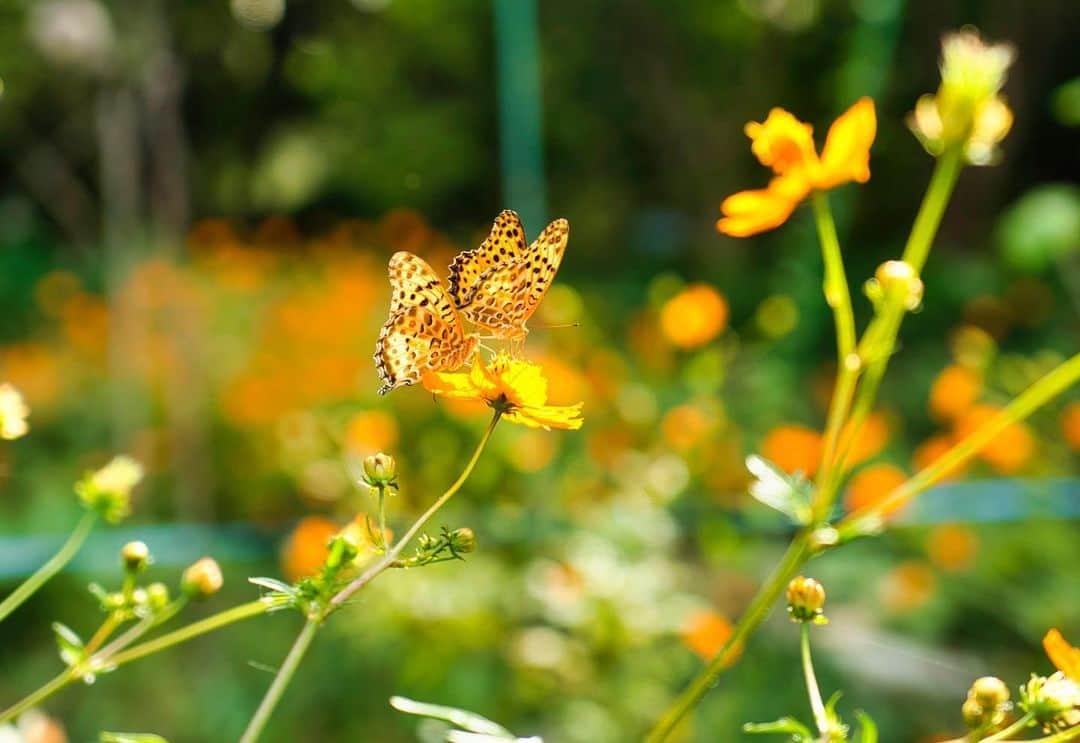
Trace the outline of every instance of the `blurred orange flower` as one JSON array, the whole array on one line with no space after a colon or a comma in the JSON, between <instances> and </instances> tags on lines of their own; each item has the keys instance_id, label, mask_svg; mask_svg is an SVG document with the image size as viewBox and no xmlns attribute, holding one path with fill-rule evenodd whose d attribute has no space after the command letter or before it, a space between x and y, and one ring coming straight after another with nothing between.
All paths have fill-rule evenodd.
<instances>
[{"instance_id":1,"label":"blurred orange flower","mask_svg":"<svg viewBox=\"0 0 1080 743\"><path fill-rule=\"evenodd\" d=\"M929 556L934 564L946 570L957 571L965 569L972 565L977 551L978 541L973 531L966 526L955 524L944 524L937 527L930 533L927 546Z\"/></svg>"},{"instance_id":2,"label":"blurred orange flower","mask_svg":"<svg viewBox=\"0 0 1080 743\"><path fill-rule=\"evenodd\" d=\"M1034 455L1036 446L1036 439L1030 428L1025 423L1017 422L1007 426L979 452L979 456L996 471L1003 474L1014 474L1022 470L1030 461ZM959 440L965 438L1000 413L1000 408L985 404L974 406L961 417L956 426L956 433Z\"/></svg>"},{"instance_id":3,"label":"blurred orange flower","mask_svg":"<svg viewBox=\"0 0 1080 743\"><path fill-rule=\"evenodd\" d=\"M937 580L931 568L923 562L911 560L900 564L884 577L879 587L879 595L885 607L894 612L906 612L914 610L925 604L932 597L937 585Z\"/></svg>"},{"instance_id":4,"label":"blurred orange flower","mask_svg":"<svg viewBox=\"0 0 1080 743\"><path fill-rule=\"evenodd\" d=\"M706 344L719 335L726 326L729 312L727 303L723 296L713 287L703 283L696 283L687 287L666 302L660 311L660 326L663 334L671 344L684 349L692 349Z\"/></svg>"},{"instance_id":5,"label":"blurred orange flower","mask_svg":"<svg viewBox=\"0 0 1080 743\"><path fill-rule=\"evenodd\" d=\"M684 452L699 444L713 427L715 421L699 407L691 404L683 404L673 408L666 413L661 422L661 431L668 444L677 451Z\"/></svg>"},{"instance_id":6,"label":"blurred orange flower","mask_svg":"<svg viewBox=\"0 0 1080 743\"><path fill-rule=\"evenodd\" d=\"M883 413L875 411L870 413L866 418L858 432L857 436L851 445L847 463L851 466L859 464L877 455L884 449L890 438L890 430L887 418ZM851 438L853 429L849 423L841 430L841 441Z\"/></svg>"},{"instance_id":7,"label":"blurred orange flower","mask_svg":"<svg viewBox=\"0 0 1080 743\"><path fill-rule=\"evenodd\" d=\"M952 448L953 443L949 436L942 434L938 434L930 437L917 447L913 455L913 466L916 472L924 470L935 462ZM963 463L952 468L943 476L942 480L954 479L961 476L967 468Z\"/></svg>"},{"instance_id":8,"label":"blurred orange flower","mask_svg":"<svg viewBox=\"0 0 1080 743\"><path fill-rule=\"evenodd\" d=\"M907 481L908 475L901 469L892 464L882 463L869 466L854 475L848 483L844 501L847 511L854 511L874 506L881 502L897 488ZM896 512L894 507L883 512L886 516Z\"/></svg>"},{"instance_id":9,"label":"blurred orange flower","mask_svg":"<svg viewBox=\"0 0 1080 743\"><path fill-rule=\"evenodd\" d=\"M1080 451L1080 401L1076 401L1068 404L1065 408L1062 415L1062 429L1065 440L1072 449L1076 451Z\"/></svg>"},{"instance_id":10,"label":"blurred orange flower","mask_svg":"<svg viewBox=\"0 0 1080 743\"><path fill-rule=\"evenodd\" d=\"M928 405L931 416L940 421L946 422L954 420L971 408L975 403L982 391L982 380L980 375L967 367L956 365L949 365L941 371L931 386Z\"/></svg>"},{"instance_id":11,"label":"blurred orange flower","mask_svg":"<svg viewBox=\"0 0 1080 743\"><path fill-rule=\"evenodd\" d=\"M693 613L689 616L682 633L682 639L685 645L703 660L707 661L713 658L721 649L731 636L733 631L732 625L723 615L711 610L701 610ZM732 656L732 662L737 656L738 652Z\"/></svg>"},{"instance_id":12,"label":"blurred orange flower","mask_svg":"<svg viewBox=\"0 0 1080 743\"><path fill-rule=\"evenodd\" d=\"M775 228L786 221L797 205L814 191L827 190L852 181L862 183L869 180L869 151L876 134L876 114L873 101L863 97L837 119L829 129L822 155L818 157L812 137L812 127L781 108L772 109L764 123L749 122L744 131L752 141L751 150L762 164L772 169L775 176L766 189L741 191L725 199L721 206L724 217L717 222L718 231L734 237L745 237Z\"/></svg>"},{"instance_id":13,"label":"blurred orange flower","mask_svg":"<svg viewBox=\"0 0 1080 743\"><path fill-rule=\"evenodd\" d=\"M805 426L794 424L782 424L772 429L767 435L761 446L762 455L781 469L790 474L799 471L811 478L817 471L822 453L822 438L819 433Z\"/></svg>"},{"instance_id":14,"label":"blurred orange flower","mask_svg":"<svg viewBox=\"0 0 1080 743\"><path fill-rule=\"evenodd\" d=\"M345 436L345 447L350 453L360 457L382 451L388 451L394 448L398 441L399 431L396 419L383 411L373 410L359 413L352 417L346 425Z\"/></svg>"},{"instance_id":15,"label":"blurred orange flower","mask_svg":"<svg viewBox=\"0 0 1080 743\"><path fill-rule=\"evenodd\" d=\"M469 370L464 372L425 372L422 378L422 385L432 393L454 399L485 401L492 408L501 410L504 420L534 428L576 430L582 426L581 403L565 406L547 406L548 383L539 365L502 354L495 357L489 366L478 352Z\"/></svg>"},{"instance_id":16,"label":"blurred orange flower","mask_svg":"<svg viewBox=\"0 0 1080 743\"><path fill-rule=\"evenodd\" d=\"M328 543L340 530L339 526L329 519L319 516L308 516L300 520L286 541L281 554L281 565L283 573L289 581L294 582L319 571L328 557Z\"/></svg>"},{"instance_id":17,"label":"blurred orange flower","mask_svg":"<svg viewBox=\"0 0 1080 743\"><path fill-rule=\"evenodd\" d=\"M1056 628L1051 628L1043 638L1043 645L1048 657L1058 670L1075 681L1080 682L1080 648L1071 645Z\"/></svg>"}]
</instances>

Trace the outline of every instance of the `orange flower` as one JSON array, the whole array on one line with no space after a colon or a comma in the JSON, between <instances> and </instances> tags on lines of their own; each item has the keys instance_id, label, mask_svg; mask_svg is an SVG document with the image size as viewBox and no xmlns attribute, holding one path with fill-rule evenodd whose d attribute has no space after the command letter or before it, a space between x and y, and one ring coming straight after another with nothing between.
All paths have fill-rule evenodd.
<instances>
[{"instance_id":1,"label":"orange flower","mask_svg":"<svg viewBox=\"0 0 1080 743\"><path fill-rule=\"evenodd\" d=\"M1055 628L1048 631L1043 639L1043 644L1048 657L1055 666L1064 674L1075 681L1080 682L1080 648L1072 646L1063 636L1060 631Z\"/></svg>"},{"instance_id":2,"label":"orange flower","mask_svg":"<svg viewBox=\"0 0 1080 743\"><path fill-rule=\"evenodd\" d=\"M547 406L548 384L539 365L502 354L495 357L490 365L486 365L478 352L472 365L467 372L425 372L422 378L422 385L432 393L454 399L484 401L491 407L502 411L502 418L533 428L577 430L582 424L581 411L582 403L566 406Z\"/></svg>"},{"instance_id":3,"label":"orange flower","mask_svg":"<svg viewBox=\"0 0 1080 743\"><path fill-rule=\"evenodd\" d=\"M762 455L781 469L790 474L799 471L811 478L817 470L822 453L822 440L820 434L807 427L795 424L785 424L776 427L768 433L761 447Z\"/></svg>"},{"instance_id":4,"label":"orange flower","mask_svg":"<svg viewBox=\"0 0 1080 743\"><path fill-rule=\"evenodd\" d=\"M908 477L904 471L894 465L882 463L869 466L862 470L852 477L847 487L845 498L845 505L848 511L854 511L880 503L897 488L907 481ZM896 509L887 509L885 515L891 514Z\"/></svg>"},{"instance_id":5,"label":"orange flower","mask_svg":"<svg viewBox=\"0 0 1080 743\"><path fill-rule=\"evenodd\" d=\"M1076 451L1080 451L1080 400L1067 405L1062 414L1062 428L1065 440L1072 449Z\"/></svg>"},{"instance_id":6,"label":"orange flower","mask_svg":"<svg viewBox=\"0 0 1080 743\"><path fill-rule=\"evenodd\" d=\"M730 637L733 631L733 627L723 615L711 610L701 610L691 614L682 633L682 640L686 646L705 661L712 659L721 649ZM737 653L732 656L732 661L737 657Z\"/></svg>"},{"instance_id":7,"label":"orange flower","mask_svg":"<svg viewBox=\"0 0 1080 743\"><path fill-rule=\"evenodd\" d=\"M916 449L913 455L913 466L916 472L922 471L934 463L952 448L953 443L949 437L939 433L928 438ZM944 475L943 479L953 479L962 475L966 468L963 463L952 468Z\"/></svg>"},{"instance_id":8,"label":"orange flower","mask_svg":"<svg viewBox=\"0 0 1080 743\"><path fill-rule=\"evenodd\" d=\"M978 398L982 390L982 380L979 374L968 368L957 365L951 365L944 368L936 378L931 388L928 405L931 415L936 419L942 421L953 421L971 408Z\"/></svg>"},{"instance_id":9,"label":"orange flower","mask_svg":"<svg viewBox=\"0 0 1080 743\"><path fill-rule=\"evenodd\" d=\"M912 611L923 605L932 597L937 585L937 579L931 568L923 562L911 560L901 563L883 577L878 590L882 604L892 612L901 613Z\"/></svg>"},{"instance_id":10,"label":"orange flower","mask_svg":"<svg viewBox=\"0 0 1080 743\"><path fill-rule=\"evenodd\" d=\"M978 541L972 530L966 526L954 524L944 524L933 529L928 539L927 548L930 559L938 566L946 570L957 571L965 569L971 566L977 551Z\"/></svg>"},{"instance_id":11,"label":"orange flower","mask_svg":"<svg viewBox=\"0 0 1080 743\"><path fill-rule=\"evenodd\" d=\"M849 465L853 466L861 463L879 454L884 448L890 437L890 430L886 416L880 412L872 412L867 416L858 432L858 436L852 441L848 461ZM853 429L849 423L841 430L841 441L851 438Z\"/></svg>"},{"instance_id":12,"label":"orange flower","mask_svg":"<svg viewBox=\"0 0 1080 743\"><path fill-rule=\"evenodd\" d=\"M876 134L876 114L872 99L862 98L836 120L829 130L821 157L817 155L812 136L812 127L800 121L784 109L774 108L763 123L749 122L744 131L752 141L751 149L760 162L773 170L775 176L766 189L741 191L727 198L721 205L724 217L717 222L717 229L730 236L744 237L772 229L785 222L797 205L813 192L827 190L852 181L862 183L869 180L869 151Z\"/></svg>"},{"instance_id":13,"label":"orange flower","mask_svg":"<svg viewBox=\"0 0 1080 743\"><path fill-rule=\"evenodd\" d=\"M666 302L660 312L660 324L662 332L672 345L685 349L691 349L704 345L714 339L725 328L728 317L728 305L723 296L715 289L707 284L697 283L689 286Z\"/></svg>"},{"instance_id":14,"label":"orange flower","mask_svg":"<svg viewBox=\"0 0 1080 743\"><path fill-rule=\"evenodd\" d=\"M316 516L309 516L300 520L286 542L281 554L281 567L286 578L291 581L295 581L318 572L325 562L328 555L328 543L340 530L339 526L327 518Z\"/></svg>"},{"instance_id":15,"label":"orange flower","mask_svg":"<svg viewBox=\"0 0 1080 743\"><path fill-rule=\"evenodd\" d=\"M1036 444L1034 434L1026 424L1018 422L1007 426L979 452L979 456L996 471L1003 474L1014 474L1023 469L1034 456ZM958 439L964 439L999 413L1000 409L990 405L977 405L970 409L957 423L956 431Z\"/></svg>"}]
</instances>

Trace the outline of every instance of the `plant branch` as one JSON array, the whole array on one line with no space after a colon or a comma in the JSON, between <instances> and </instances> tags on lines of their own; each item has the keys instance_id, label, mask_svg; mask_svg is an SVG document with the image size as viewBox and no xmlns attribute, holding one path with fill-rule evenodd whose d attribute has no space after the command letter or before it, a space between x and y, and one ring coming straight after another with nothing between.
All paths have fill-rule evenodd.
<instances>
[{"instance_id":1,"label":"plant branch","mask_svg":"<svg viewBox=\"0 0 1080 743\"><path fill-rule=\"evenodd\" d=\"M801 623L801 653L802 665L809 699L815 722L822 736L827 736L829 728L828 719L825 707L816 678L811 656L809 637L809 625L806 621Z\"/></svg>"},{"instance_id":2,"label":"plant branch","mask_svg":"<svg viewBox=\"0 0 1080 743\"><path fill-rule=\"evenodd\" d=\"M298 635L283 664L275 676L274 680L244 732L239 743L253 743L257 741L279 701L311 644L322 621L322 615L308 618L302 630Z\"/></svg>"}]
</instances>

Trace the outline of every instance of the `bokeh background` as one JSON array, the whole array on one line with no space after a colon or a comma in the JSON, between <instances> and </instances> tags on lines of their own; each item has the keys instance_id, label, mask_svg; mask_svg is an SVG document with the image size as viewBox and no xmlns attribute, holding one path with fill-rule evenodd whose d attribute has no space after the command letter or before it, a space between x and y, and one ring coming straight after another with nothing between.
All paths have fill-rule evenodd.
<instances>
[{"instance_id":1,"label":"bokeh background","mask_svg":"<svg viewBox=\"0 0 1080 743\"><path fill-rule=\"evenodd\" d=\"M188 617L256 597L249 575L295 576L317 564L325 535L372 505L352 483L349 462L379 448L397 455L404 485L391 510L398 530L458 473L487 416L409 388L379 399L371 351L387 305L386 258L409 249L439 268L481 240L499 209L518 209L531 236L557 215L570 219L571 242L558 278L533 324L581 323L575 329L533 330L527 352L546 365L555 403L586 402L581 432L537 432L503 425L469 483L437 523L474 528L482 548L465 562L385 575L322 633L265 735L270 741L411 741L437 732L388 708L391 693L467 708L554 743L633 741L716 648L787 540L784 526L745 495L744 456L758 450L789 469L814 468L835 355L812 221L801 211L783 230L740 242L712 229L723 196L766 181L740 130L779 105L816 124L817 133L862 94L876 99L880 122L869 184L832 193L854 289L901 248L932 164L902 122L917 96L935 89L940 34L969 23L1019 49L1006 93L1017 117L1000 165L964 173L927 271L925 307L907 320L879 407L859 444L860 469L846 489L846 505L873 500L1078 347L1080 294L1080 42L1076 2L845 0L627 0L619 3L513 0L214 0L6 0L0 7L0 379L20 387L32 408L30 435L0 446L0 590L7 591L51 552L79 514L70 483L115 452L131 452L149 468L130 523L96 533L73 566L5 624L0 649L0 703L12 702L57 672L51 620L88 632L98 622L87 581L117 582L116 549L129 538L144 538L158 558L150 577L168 581L205 552L223 561L227 589ZM1038 641L1050 625L1080 639L1080 402L1075 391L999 438L977 462L904 514L887 537L849 547L810 566L829 588L832 623L816 633L822 686L845 689L842 712L864 709L880 721L884 741L926 741L961 730L959 705L972 678L992 670L1013 685L1049 668ZM225 630L60 695L44 707L79 742L103 729L157 732L175 742L234 740L252 712L301 620L279 613ZM741 722L807 714L792 627L778 610L684 732L685 741L738 740Z\"/></svg>"}]
</instances>

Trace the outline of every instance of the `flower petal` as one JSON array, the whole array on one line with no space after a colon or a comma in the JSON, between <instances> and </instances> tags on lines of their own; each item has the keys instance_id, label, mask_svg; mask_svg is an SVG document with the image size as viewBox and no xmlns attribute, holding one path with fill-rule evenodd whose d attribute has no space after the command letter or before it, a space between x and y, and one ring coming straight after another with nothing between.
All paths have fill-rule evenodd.
<instances>
[{"instance_id":1,"label":"flower petal","mask_svg":"<svg viewBox=\"0 0 1080 743\"><path fill-rule=\"evenodd\" d=\"M1080 682L1080 649L1071 645L1057 629L1050 629L1043 638L1043 644L1048 657L1059 670L1075 681Z\"/></svg>"},{"instance_id":2,"label":"flower petal","mask_svg":"<svg viewBox=\"0 0 1080 743\"><path fill-rule=\"evenodd\" d=\"M482 395L472 382L470 374L465 372L445 372L425 371L421 377L421 383L424 388L435 394L455 399L483 399Z\"/></svg>"},{"instance_id":3,"label":"flower petal","mask_svg":"<svg viewBox=\"0 0 1080 743\"><path fill-rule=\"evenodd\" d=\"M716 226L719 231L733 237L745 237L776 228L786 221L802 196L794 200L781 189L775 189L771 184L769 189L748 190L739 192L725 199L721 206L724 217L716 222ZM776 178L773 182L784 181L783 188L791 187L785 178Z\"/></svg>"},{"instance_id":4,"label":"flower petal","mask_svg":"<svg viewBox=\"0 0 1080 743\"><path fill-rule=\"evenodd\" d=\"M828 189L852 181L863 183L870 179L869 152L876 135L876 114L873 100L864 96L836 120L829 130L821 159L822 168L815 186L821 189Z\"/></svg>"},{"instance_id":5,"label":"flower petal","mask_svg":"<svg viewBox=\"0 0 1080 743\"><path fill-rule=\"evenodd\" d=\"M574 430L580 429L583 423L581 416L582 403L568 406L552 406L518 407L513 408L503 415L507 421L524 425L531 428Z\"/></svg>"},{"instance_id":6,"label":"flower petal","mask_svg":"<svg viewBox=\"0 0 1080 743\"><path fill-rule=\"evenodd\" d=\"M752 141L751 147L752 151L762 164L773 169L776 174L783 174L796 169L811 169L816 165L817 157L813 142L811 125L802 122L789 112L780 108L773 108L763 123L749 122L743 130Z\"/></svg>"}]
</instances>

